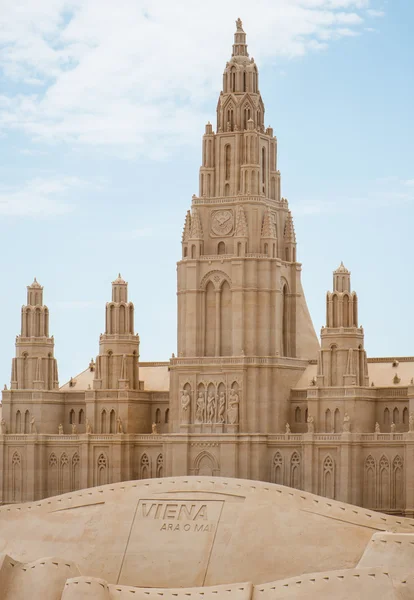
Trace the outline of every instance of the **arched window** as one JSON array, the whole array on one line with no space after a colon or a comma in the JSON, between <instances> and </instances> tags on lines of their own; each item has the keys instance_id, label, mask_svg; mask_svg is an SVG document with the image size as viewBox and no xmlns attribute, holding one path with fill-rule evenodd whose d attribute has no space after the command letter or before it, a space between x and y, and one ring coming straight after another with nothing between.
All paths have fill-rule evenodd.
<instances>
[{"instance_id":1,"label":"arched window","mask_svg":"<svg viewBox=\"0 0 414 600\"><path fill-rule=\"evenodd\" d=\"M295 422L300 423L301 421L301 411L300 407L297 407L295 410Z\"/></svg>"},{"instance_id":2,"label":"arched window","mask_svg":"<svg viewBox=\"0 0 414 600\"><path fill-rule=\"evenodd\" d=\"M406 425L408 424L409 420L408 408L406 406L403 411L403 424Z\"/></svg>"},{"instance_id":3,"label":"arched window","mask_svg":"<svg viewBox=\"0 0 414 600\"><path fill-rule=\"evenodd\" d=\"M349 327L349 298L347 294L345 294L343 298L343 326L345 327Z\"/></svg>"},{"instance_id":4,"label":"arched window","mask_svg":"<svg viewBox=\"0 0 414 600\"><path fill-rule=\"evenodd\" d=\"M73 409L70 411L69 418L69 422L70 424L74 424L75 422L75 411Z\"/></svg>"},{"instance_id":5,"label":"arched window","mask_svg":"<svg viewBox=\"0 0 414 600\"><path fill-rule=\"evenodd\" d=\"M222 255L222 254L226 254L226 250L225 243L222 241L218 243L217 252L217 254Z\"/></svg>"},{"instance_id":6,"label":"arched window","mask_svg":"<svg viewBox=\"0 0 414 600\"><path fill-rule=\"evenodd\" d=\"M27 434L30 432L30 414L28 410L25 411L24 422L24 433Z\"/></svg>"},{"instance_id":7,"label":"arched window","mask_svg":"<svg viewBox=\"0 0 414 600\"><path fill-rule=\"evenodd\" d=\"M107 431L107 417L106 410L104 409L101 414L101 433L106 433Z\"/></svg>"},{"instance_id":8,"label":"arched window","mask_svg":"<svg viewBox=\"0 0 414 600\"><path fill-rule=\"evenodd\" d=\"M398 425L399 423L399 411L397 407L395 407L393 411L393 421L395 425Z\"/></svg>"},{"instance_id":9,"label":"arched window","mask_svg":"<svg viewBox=\"0 0 414 600\"><path fill-rule=\"evenodd\" d=\"M300 490L301 480L301 463L299 454L295 451L292 455L290 463L290 487L293 487Z\"/></svg>"},{"instance_id":10,"label":"arched window","mask_svg":"<svg viewBox=\"0 0 414 600\"><path fill-rule=\"evenodd\" d=\"M334 417L334 427L335 433L339 433L341 430L341 418L339 409L338 408L335 410Z\"/></svg>"},{"instance_id":11,"label":"arched window","mask_svg":"<svg viewBox=\"0 0 414 600\"><path fill-rule=\"evenodd\" d=\"M262 191L265 192L266 172L266 151L264 147L262 149Z\"/></svg>"},{"instance_id":12,"label":"arched window","mask_svg":"<svg viewBox=\"0 0 414 600\"><path fill-rule=\"evenodd\" d=\"M268 255L268 243L265 243L264 246L264 254L267 255Z\"/></svg>"},{"instance_id":13,"label":"arched window","mask_svg":"<svg viewBox=\"0 0 414 600\"><path fill-rule=\"evenodd\" d=\"M231 148L230 144L226 144L225 149L225 179L226 181L230 180L231 172Z\"/></svg>"},{"instance_id":14,"label":"arched window","mask_svg":"<svg viewBox=\"0 0 414 600\"><path fill-rule=\"evenodd\" d=\"M390 426L390 412L388 408L385 408L384 413L384 425L388 427Z\"/></svg>"},{"instance_id":15,"label":"arched window","mask_svg":"<svg viewBox=\"0 0 414 600\"><path fill-rule=\"evenodd\" d=\"M332 458L329 454L325 459L323 465L323 474L322 491L322 495L328 498L335 498L335 465Z\"/></svg>"},{"instance_id":16,"label":"arched window","mask_svg":"<svg viewBox=\"0 0 414 600\"><path fill-rule=\"evenodd\" d=\"M115 434L116 432L116 424L115 411L113 408L110 412L109 423L110 427L110 431L108 431L112 434Z\"/></svg>"},{"instance_id":17,"label":"arched window","mask_svg":"<svg viewBox=\"0 0 414 600\"><path fill-rule=\"evenodd\" d=\"M97 463L97 485L104 485L108 483L108 467L107 460L106 456L102 453L101 453L98 458Z\"/></svg>"},{"instance_id":18,"label":"arched window","mask_svg":"<svg viewBox=\"0 0 414 600\"><path fill-rule=\"evenodd\" d=\"M183 254L184 258L186 258L188 253L188 249L186 245L184 248L184 250Z\"/></svg>"},{"instance_id":19,"label":"arched window","mask_svg":"<svg viewBox=\"0 0 414 600\"><path fill-rule=\"evenodd\" d=\"M82 408L79 412L79 416L78 421L79 424L83 424L84 422L84 412Z\"/></svg>"},{"instance_id":20,"label":"arched window","mask_svg":"<svg viewBox=\"0 0 414 600\"><path fill-rule=\"evenodd\" d=\"M157 424L161 423L161 410L158 408L157 408L155 417L155 421Z\"/></svg>"},{"instance_id":21,"label":"arched window","mask_svg":"<svg viewBox=\"0 0 414 600\"><path fill-rule=\"evenodd\" d=\"M283 346L282 351L282 356L289 356L289 303L287 285L285 284L282 291L282 342Z\"/></svg>"},{"instance_id":22,"label":"arched window","mask_svg":"<svg viewBox=\"0 0 414 600\"><path fill-rule=\"evenodd\" d=\"M338 322L338 298L336 294L334 294L333 297L333 327L338 327L339 323Z\"/></svg>"},{"instance_id":23,"label":"arched window","mask_svg":"<svg viewBox=\"0 0 414 600\"><path fill-rule=\"evenodd\" d=\"M167 408L165 412L165 423L168 424L169 422L169 408Z\"/></svg>"},{"instance_id":24,"label":"arched window","mask_svg":"<svg viewBox=\"0 0 414 600\"><path fill-rule=\"evenodd\" d=\"M163 477L163 455L161 454L159 454L157 458L156 465L156 474L157 478L159 478Z\"/></svg>"},{"instance_id":25,"label":"arched window","mask_svg":"<svg viewBox=\"0 0 414 600\"><path fill-rule=\"evenodd\" d=\"M325 413L325 432L330 433L332 432L332 417L330 409L327 409Z\"/></svg>"},{"instance_id":26,"label":"arched window","mask_svg":"<svg viewBox=\"0 0 414 600\"><path fill-rule=\"evenodd\" d=\"M272 482L274 483L283 485L283 458L280 452L278 450L273 458L272 471Z\"/></svg>"},{"instance_id":27,"label":"arched window","mask_svg":"<svg viewBox=\"0 0 414 600\"><path fill-rule=\"evenodd\" d=\"M332 386L336 386L337 384L337 348L336 344L331 346L330 358L331 362L330 377L331 380L330 385Z\"/></svg>"},{"instance_id":28,"label":"arched window","mask_svg":"<svg viewBox=\"0 0 414 600\"><path fill-rule=\"evenodd\" d=\"M246 72L244 72L243 75L243 91L246 92Z\"/></svg>"},{"instance_id":29,"label":"arched window","mask_svg":"<svg viewBox=\"0 0 414 600\"><path fill-rule=\"evenodd\" d=\"M364 506L372 509L376 507L376 465L375 460L370 454L366 459L365 463L364 476Z\"/></svg>"},{"instance_id":30,"label":"arched window","mask_svg":"<svg viewBox=\"0 0 414 600\"><path fill-rule=\"evenodd\" d=\"M21 414L19 410L18 410L16 414L15 425L15 433L21 433Z\"/></svg>"},{"instance_id":31,"label":"arched window","mask_svg":"<svg viewBox=\"0 0 414 600\"><path fill-rule=\"evenodd\" d=\"M231 91L234 92L236 91L236 70L234 66L231 70Z\"/></svg>"},{"instance_id":32,"label":"arched window","mask_svg":"<svg viewBox=\"0 0 414 600\"><path fill-rule=\"evenodd\" d=\"M191 258L194 259L195 257L196 252L196 248L195 245L192 245L191 248Z\"/></svg>"},{"instance_id":33,"label":"arched window","mask_svg":"<svg viewBox=\"0 0 414 600\"><path fill-rule=\"evenodd\" d=\"M140 465L140 479L146 479L151 477L150 467L150 463L148 455L144 453L141 458Z\"/></svg>"}]
</instances>

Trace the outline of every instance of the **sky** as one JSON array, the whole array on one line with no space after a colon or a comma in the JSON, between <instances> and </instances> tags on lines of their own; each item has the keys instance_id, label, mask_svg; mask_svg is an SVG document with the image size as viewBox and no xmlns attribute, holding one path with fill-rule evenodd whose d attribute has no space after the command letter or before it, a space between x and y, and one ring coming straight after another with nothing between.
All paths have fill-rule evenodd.
<instances>
[{"instance_id":1,"label":"sky","mask_svg":"<svg viewBox=\"0 0 414 600\"><path fill-rule=\"evenodd\" d=\"M215 122L215 110L225 65L230 56L236 17L242 18L250 53L259 65L259 84L266 109L265 123L272 126L278 139L278 165L282 175L282 195L288 199L294 218L305 293L316 332L325 322L325 292L332 287L332 272L342 260L352 273L352 287L359 295L359 319L364 328L368 356L414 356L413 282L414 166L413 1L403 0L261 0L252 1L143 0L0 0L0 273L4 284L0 296L0 384L9 383L15 338L20 328L20 308L26 301L26 288L35 276L44 287L44 297L49 309L61 384L86 368L91 357L97 355L99 336L104 330L105 303L111 299L111 282L120 273L129 283L129 296L136 306L135 324L141 340L141 361L167 360L176 349L176 261L181 257L181 232L193 192L197 194L202 135L207 121Z\"/></svg>"}]
</instances>

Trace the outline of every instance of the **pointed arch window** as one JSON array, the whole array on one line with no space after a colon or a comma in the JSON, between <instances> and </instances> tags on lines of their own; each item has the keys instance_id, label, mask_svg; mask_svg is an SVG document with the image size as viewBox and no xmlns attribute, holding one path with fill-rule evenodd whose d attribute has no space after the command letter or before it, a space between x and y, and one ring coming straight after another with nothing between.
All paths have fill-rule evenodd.
<instances>
[{"instance_id":1,"label":"pointed arch window","mask_svg":"<svg viewBox=\"0 0 414 600\"><path fill-rule=\"evenodd\" d=\"M225 149L225 179L226 181L230 180L231 172L231 146L230 144L226 144Z\"/></svg>"},{"instance_id":2,"label":"pointed arch window","mask_svg":"<svg viewBox=\"0 0 414 600\"><path fill-rule=\"evenodd\" d=\"M273 457L272 470L272 482L274 483L283 485L283 458L280 452L278 450Z\"/></svg>"}]
</instances>

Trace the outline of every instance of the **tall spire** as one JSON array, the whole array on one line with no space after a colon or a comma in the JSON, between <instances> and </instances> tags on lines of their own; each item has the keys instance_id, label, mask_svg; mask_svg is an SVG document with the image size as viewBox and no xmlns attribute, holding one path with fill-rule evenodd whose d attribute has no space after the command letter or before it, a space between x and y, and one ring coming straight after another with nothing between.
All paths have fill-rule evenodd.
<instances>
[{"instance_id":1,"label":"tall spire","mask_svg":"<svg viewBox=\"0 0 414 600\"><path fill-rule=\"evenodd\" d=\"M243 29L242 22L239 17L236 21L236 25L237 29L234 35L234 41L233 48L232 57L239 56L244 56L248 57L249 55L247 49L246 38L246 34Z\"/></svg>"}]
</instances>

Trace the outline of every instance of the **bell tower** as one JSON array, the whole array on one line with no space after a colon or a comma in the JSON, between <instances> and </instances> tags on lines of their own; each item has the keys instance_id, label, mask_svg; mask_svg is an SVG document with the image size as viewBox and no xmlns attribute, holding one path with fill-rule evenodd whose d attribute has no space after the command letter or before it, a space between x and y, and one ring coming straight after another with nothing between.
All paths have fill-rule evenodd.
<instances>
[{"instance_id":1,"label":"bell tower","mask_svg":"<svg viewBox=\"0 0 414 600\"><path fill-rule=\"evenodd\" d=\"M198 196L193 196L191 210L186 214L182 238L182 257L177 266L178 300L178 357L171 359L172 431L232 433L243 432L275 432L283 429L288 411L289 390L297 381L310 358L316 358L319 346L306 304L301 283L301 267L296 258L296 240L292 216L286 199L281 197L279 171L277 167L277 141L271 127L265 127L265 107L260 93L258 67L249 55L242 21L237 19L231 57L224 69L222 90L218 98L216 131L208 122L203 137Z\"/></svg>"}]
</instances>

